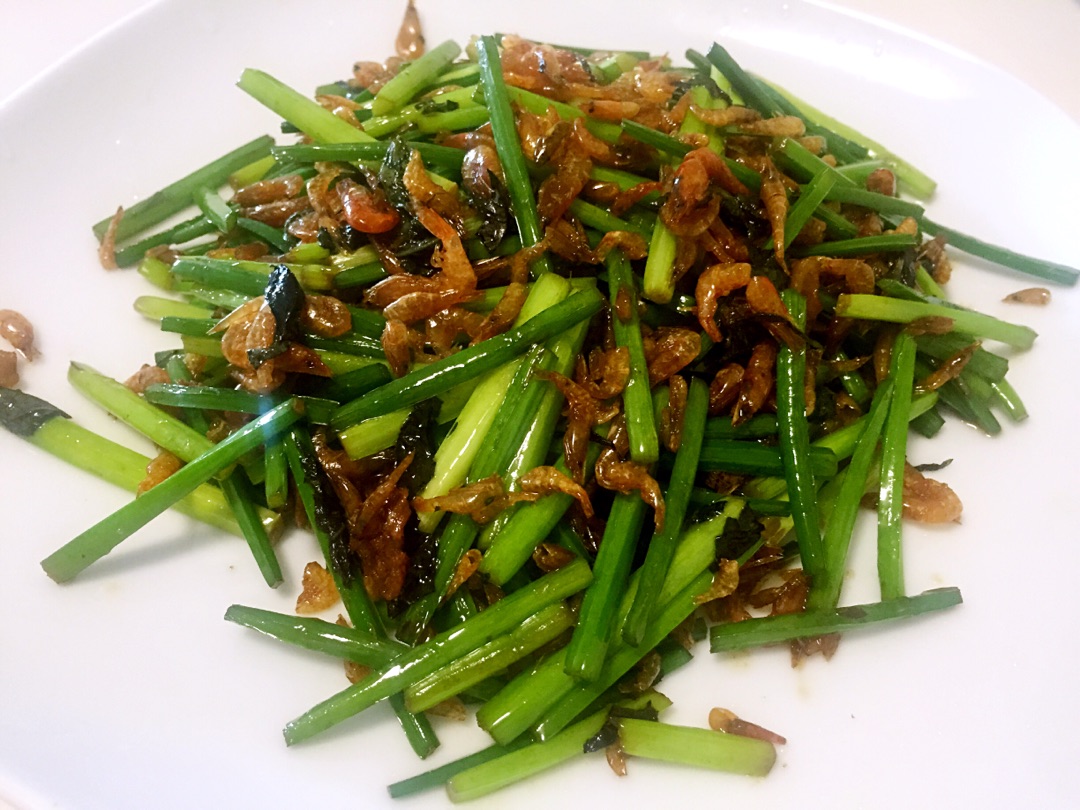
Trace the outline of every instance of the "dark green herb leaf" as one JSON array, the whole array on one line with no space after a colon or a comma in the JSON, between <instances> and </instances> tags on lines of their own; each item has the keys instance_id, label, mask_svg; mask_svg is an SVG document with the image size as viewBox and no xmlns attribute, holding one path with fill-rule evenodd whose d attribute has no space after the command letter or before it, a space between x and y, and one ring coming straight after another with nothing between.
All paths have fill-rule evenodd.
<instances>
[{"instance_id":1,"label":"dark green herb leaf","mask_svg":"<svg viewBox=\"0 0 1080 810\"><path fill-rule=\"evenodd\" d=\"M0 424L20 438L29 438L46 423L56 417L69 418L67 414L45 401L16 389L0 387Z\"/></svg>"},{"instance_id":2,"label":"dark green herb leaf","mask_svg":"<svg viewBox=\"0 0 1080 810\"><path fill-rule=\"evenodd\" d=\"M266 303L275 319L273 342L269 347L258 349L249 349L247 354L253 368L257 369L266 361L282 354L287 350L289 341L295 339L300 331L300 318L305 306L305 295L300 285L287 266L280 264L273 267L264 294Z\"/></svg>"},{"instance_id":3,"label":"dark green herb leaf","mask_svg":"<svg viewBox=\"0 0 1080 810\"><path fill-rule=\"evenodd\" d=\"M435 468L435 431L440 404L437 399L433 398L420 403L414 407L400 429L395 452L397 464L410 454L414 453L413 460L399 482L407 488L411 497L417 496L433 475Z\"/></svg>"}]
</instances>

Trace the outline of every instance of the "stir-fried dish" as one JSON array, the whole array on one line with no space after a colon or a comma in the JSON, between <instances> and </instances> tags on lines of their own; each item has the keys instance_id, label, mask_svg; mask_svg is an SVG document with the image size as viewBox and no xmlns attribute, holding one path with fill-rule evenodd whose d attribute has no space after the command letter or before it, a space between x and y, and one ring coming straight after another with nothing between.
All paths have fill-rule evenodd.
<instances>
[{"instance_id":1,"label":"stir-fried dish","mask_svg":"<svg viewBox=\"0 0 1080 810\"><path fill-rule=\"evenodd\" d=\"M1030 348L1036 333L949 301L950 247L1056 283L1074 284L1076 271L998 248L933 222L918 201L932 195L934 182L890 152L740 66L722 45L687 53L684 65L644 52L582 50L502 34L428 48L411 2L392 59L354 64L352 75L305 95L257 69L245 71L238 86L282 118L283 139L258 138L95 226L105 267L135 267L159 290L136 301L137 310L177 336L179 349L160 353L123 383L76 363L69 378L81 392L152 439L162 452L151 460L86 431L49 404L17 389L16 353L0 352L0 419L32 443L138 493L138 497L47 557L42 566L55 581L69 581L155 516L172 507L245 538L268 585L284 581L273 542L297 523L316 537L294 616L234 604L228 620L346 662L351 684L285 725L286 742L297 744L388 698L420 757L439 745L427 713L465 713L466 701L495 745L436 771L390 787L397 796L445 783L454 800L478 796L587 751L604 750L616 771L637 755L750 774L768 773L783 737L719 706L697 729L658 721L669 701L655 688L706 637L715 654L777 642L790 645L793 659L833 654L845 630L956 606L956 587L911 594L905 588L901 527L904 521L957 522L962 502L947 484L906 460L909 430L931 438L951 415L992 434L1026 414L996 347ZM879 602L841 607L848 548L860 510L876 510ZM28 359L34 331L16 312L3 310L0 331ZM1010 298L1044 305L1050 292L1038 286ZM187 209L192 216L161 230L162 222Z\"/></svg>"}]
</instances>

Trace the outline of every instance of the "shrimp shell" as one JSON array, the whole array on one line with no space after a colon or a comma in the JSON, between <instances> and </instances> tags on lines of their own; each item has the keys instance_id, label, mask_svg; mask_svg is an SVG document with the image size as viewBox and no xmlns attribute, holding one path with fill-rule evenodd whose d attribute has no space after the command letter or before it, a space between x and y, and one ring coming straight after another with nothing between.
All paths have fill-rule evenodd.
<instances>
[{"instance_id":1,"label":"shrimp shell","mask_svg":"<svg viewBox=\"0 0 1080 810\"><path fill-rule=\"evenodd\" d=\"M777 745L786 745L786 738L756 724L743 720L727 709L719 708L710 709L708 720L710 728L719 731L762 740Z\"/></svg>"},{"instance_id":2,"label":"shrimp shell","mask_svg":"<svg viewBox=\"0 0 1080 810\"><path fill-rule=\"evenodd\" d=\"M932 267L931 276L940 285L946 284L951 277L952 269L951 262L945 250L946 243L944 236L938 235L924 243L921 256L929 261Z\"/></svg>"}]
</instances>

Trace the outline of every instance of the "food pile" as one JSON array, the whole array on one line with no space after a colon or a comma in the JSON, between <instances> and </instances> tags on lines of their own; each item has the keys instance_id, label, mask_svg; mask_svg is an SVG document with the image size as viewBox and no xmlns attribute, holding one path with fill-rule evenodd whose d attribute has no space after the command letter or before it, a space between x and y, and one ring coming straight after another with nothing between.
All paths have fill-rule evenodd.
<instances>
[{"instance_id":1,"label":"food pile","mask_svg":"<svg viewBox=\"0 0 1080 810\"><path fill-rule=\"evenodd\" d=\"M1025 413L994 343L1026 350L1036 333L948 301L949 245L1056 283L1073 283L1075 271L1012 253L935 224L912 198L932 195L933 182L888 151L742 68L722 45L686 53L686 67L647 53L581 50L501 34L426 49L411 3L393 60L356 63L352 76L305 96L265 73L246 70L238 86L282 118L287 145L260 137L96 226L104 265L137 268L160 291L135 304L180 341L122 384L78 363L70 377L79 390L150 437L163 451L151 461L82 430L57 409L14 388L0 389L3 423L35 444L141 494L42 561L48 576L66 582L171 506L245 538L268 585L284 581L273 543L288 523L310 528L322 553L306 568L297 617L233 605L228 620L348 662L353 683L285 726L286 742L299 743L388 698L420 757L439 744L426 713L470 705L496 745L438 771L391 787L396 796L444 783L455 800L478 796L585 751L604 749L616 769L637 755L750 774L768 773L783 738L718 708L707 729L658 722L668 700L654 688L707 635L714 653L786 642L794 658L833 653L844 630L957 605L956 588L906 593L900 528L904 519L944 523L960 518L960 498L906 459L908 430L932 437L951 414L993 434ZM876 508L880 602L840 608L847 553L858 511ZM193 207L194 216L160 231L163 221ZM1018 300L1045 303L1042 287Z\"/></svg>"}]
</instances>

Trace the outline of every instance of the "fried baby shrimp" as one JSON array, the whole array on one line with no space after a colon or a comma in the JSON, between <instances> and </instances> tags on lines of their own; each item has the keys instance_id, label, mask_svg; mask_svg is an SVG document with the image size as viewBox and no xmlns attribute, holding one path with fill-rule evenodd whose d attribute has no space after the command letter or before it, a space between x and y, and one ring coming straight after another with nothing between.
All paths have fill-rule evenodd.
<instances>
[{"instance_id":1,"label":"fried baby shrimp","mask_svg":"<svg viewBox=\"0 0 1080 810\"><path fill-rule=\"evenodd\" d=\"M769 340L758 343L753 349L740 384L738 397L733 410L732 423L736 426L745 422L757 413L764 406L775 387L775 365L777 354L777 346Z\"/></svg>"},{"instance_id":2,"label":"fried baby shrimp","mask_svg":"<svg viewBox=\"0 0 1080 810\"><path fill-rule=\"evenodd\" d=\"M316 164L319 172L307 182L307 197L315 215L317 224L330 228L337 228L342 214L343 203L336 189L337 178L343 173L340 168L331 164Z\"/></svg>"},{"instance_id":3,"label":"fried baby shrimp","mask_svg":"<svg viewBox=\"0 0 1080 810\"><path fill-rule=\"evenodd\" d=\"M729 363L717 371L717 372L710 384L708 412L710 416L716 416L727 411L738 398L745 371L743 367L736 363Z\"/></svg>"},{"instance_id":4,"label":"fried baby shrimp","mask_svg":"<svg viewBox=\"0 0 1080 810\"><path fill-rule=\"evenodd\" d=\"M544 495L556 492L568 495L576 500L587 518L593 518L594 511L587 492L581 485L553 466L540 466L532 469L520 478L518 484L520 492L516 493L518 497L527 496L529 500L534 500Z\"/></svg>"},{"instance_id":5,"label":"fried baby shrimp","mask_svg":"<svg viewBox=\"0 0 1080 810\"><path fill-rule=\"evenodd\" d=\"M410 333L410 343L416 348L425 348L437 358L448 356L454 349L457 341L462 336L468 337L476 333L485 318L482 314L465 309L459 306L455 306L437 313L424 321L423 326L417 325L418 333ZM417 342L412 342L413 336Z\"/></svg>"},{"instance_id":6,"label":"fried baby shrimp","mask_svg":"<svg viewBox=\"0 0 1080 810\"><path fill-rule=\"evenodd\" d=\"M469 146L462 160L461 174L463 186L472 193L490 197L494 192L492 177L503 180L503 170L492 140L483 140L475 144Z\"/></svg>"},{"instance_id":7,"label":"fried baby shrimp","mask_svg":"<svg viewBox=\"0 0 1080 810\"><path fill-rule=\"evenodd\" d=\"M598 403L584 386L556 372L548 371L539 371L536 376L552 382L564 397L566 401L564 412L568 419L563 439L563 450L566 464L574 480L579 484L584 483L586 457L593 427L600 422L601 415Z\"/></svg>"},{"instance_id":8,"label":"fried baby shrimp","mask_svg":"<svg viewBox=\"0 0 1080 810\"><path fill-rule=\"evenodd\" d=\"M366 590L373 599L392 600L399 595L404 584L409 560L403 549L405 525L412 514L407 488L398 484L414 458L411 452L369 492L361 491L362 482L353 481L363 471L342 451L328 447L324 437L317 433L314 438L317 457L345 511L350 547L360 558Z\"/></svg>"},{"instance_id":9,"label":"fried baby shrimp","mask_svg":"<svg viewBox=\"0 0 1080 810\"><path fill-rule=\"evenodd\" d=\"M550 108L542 115L521 111L516 117L516 127L523 151L528 161L539 164L546 164L561 143L570 134L570 124L561 120L554 108Z\"/></svg>"},{"instance_id":10,"label":"fried baby shrimp","mask_svg":"<svg viewBox=\"0 0 1080 810\"><path fill-rule=\"evenodd\" d=\"M749 249L744 239L738 236L718 217L699 238L699 242L704 250L714 256L719 263L734 262L744 262L749 260Z\"/></svg>"},{"instance_id":11,"label":"fried baby shrimp","mask_svg":"<svg viewBox=\"0 0 1080 810\"><path fill-rule=\"evenodd\" d=\"M945 249L946 243L944 236L938 235L923 243L922 252L920 258L924 258L931 263L931 277L940 285L944 285L949 281L952 271L951 261Z\"/></svg>"},{"instance_id":12,"label":"fried baby shrimp","mask_svg":"<svg viewBox=\"0 0 1080 810\"><path fill-rule=\"evenodd\" d=\"M289 219L295 215L305 211L309 208L309 202L304 198L295 198L293 199L284 199L265 203L250 207L242 207L239 212L241 216L275 227L283 227Z\"/></svg>"},{"instance_id":13,"label":"fried baby shrimp","mask_svg":"<svg viewBox=\"0 0 1080 810\"><path fill-rule=\"evenodd\" d=\"M561 218L566 212L570 205L582 192L591 181L590 175L594 161L610 164L616 160L611 146L588 131L582 117L572 123L567 134L551 152L550 163L555 171L543 181L538 192L537 203L538 214L542 223L549 224Z\"/></svg>"},{"instance_id":14,"label":"fried baby shrimp","mask_svg":"<svg viewBox=\"0 0 1080 810\"><path fill-rule=\"evenodd\" d=\"M678 327L660 327L645 342L645 351L650 383L650 387L677 374L696 359L701 354L701 335L694 330Z\"/></svg>"},{"instance_id":15,"label":"fried baby shrimp","mask_svg":"<svg viewBox=\"0 0 1080 810\"><path fill-rule=\"evenodd\" d=\"M512 325L517 318L523 306L528 295L528 289L526 285L520 282L514 281L507 286L506 290L490 313L484 319L477 328L469 344L474 345L504 332Z\"/></svg>"},{"instance_id":16,"label":"fried baby shrimp","mask_svg":"<svg viewBox=\"0 0 1080 810\"><path fill-rule=\"evenodd\" d=\"M319 376L331 376L331 372L314 350L300 343L290 342L281 353L259 362L253 362L253 355L272 346L275 340L276 318L262 295L250 300L223 318L211 329L211 333L224 332L221 343L223 357L233 366L242 387L257 393L268 393L281 386L289 373L301 373Z\"/></svg>"},{"instance_id":17,"label":"fried baby shrimp","mask_svg":"<svg viewBox=\"0 0 1080 810\"><path fill-rule=\"evenodd\" d=\"M654 522L656 531L662 531L666 512L665 504L659 483L649 474L645 466L636 462L620 459L617 453L610 448L602 451L595 465L595 479L599 487L625 494L637 491L642 500L654 509Z\"/></svg>"},{"instance_id":18,"label":"fried baby shrimp","mask_svg":"<svg viewBox=\"0 0 1080 810\"><path fill-rule=\"evenodd\" d=\"M903 486L903 517L918 522L936 524L960 521L962 510L962 502L953 490L945 483L925 476L915 466L905 463Z\"/></svg>"},{"instance_id":19,"label":"fried baby shrimp","mask_svg":"<svg viewBox=\"0 0 1080 810\"><path fill-rule=\"evenodd\" d=\"M764 276L754 276L746 287L746 301L752 311L761 316L762 323L777 341L794 350L798 350L805 346L805 336L795 323L772 281Z\"/></svg>"},{"instance_id":20,"label":"fried baby shrimp","mask_svg":"<svg viewBox=\"0 0 1080 810\"><path fill-rule=\"evenodd\" d=\"M494 474L485 478L455 488L443 495L428 497L417 496L412 499L412 505L416 512L424 513L441 511L467 515L479 524L486 524L507 507L507 493L501 476Z\"/></svg>"},{"instance_id":21,"label":"fried baby shrimp","mask_svg":"<svg viewBox=\"0 0 1080 810\"><path fill-rule=\"evenodd\" d=\"M610 212L616 216L620 216L650 194L659 193L662 189L662 182L658 181L643 181L623 191L619 191L609 207Z\"/></svg>"},{"instance_id":22,"label":"fried baby shrimp","mask_svg":"<svg viewBox=\"0 0 1080 810\"><path fill-rule=\"evenodd\" d=\"M659 428L660 437L667 449L673 453L678 451L681 443L689 386L685 378L679 375L675 375L669 381L669 403L662 410Z\"/></svg>"},{"instance_id":23,"label":"fried baby shrimp","mask_svg":"<svg viewBox=\"0 0 1080 810\"><path fill-rule=\"evenodd\" d=\"M1051 299L1051 291L1044 287L1032 287L1013 292L1005 296L1002 300L1008 303L1017 303L1040 306L1044 306L1050 303Z\"/></svg>"},{"instance_id":24,"label":"fried baby shrimp","mask_svg":"<svg viewBox=\"0 0 1080 810\"><path fill-rule=\"evenodd\" d=\"M305 182L303 177L297 173L279 177L261 180L252 183L237 190L234 195L232 201L238 205L245 207L256 206L296 197L304 188Z\"/></svg>"},{"instance_id":25,"label":"fried baby shrimp","mask_svg":"<svg viewBox=\"0 0 1080 810\"><path fill-rule=\"evenodd\" d=\"M551 224L545 231L545 244L552 253L570 262L584 264L600 264L612 250L617 247L621 249L628 259L634 260L644 258L648 251L648 244L642 235L629 231L615 230L606 232L594 248L590 247L586 233L579 223L561 219Z\"/></svg>"},{"instance_id":26,"label":"fried baby shrimp","mask_svg":"<svg viewBox=\"0 0 1080 810\"><path fill-rule=\"evenodd\" d=\"M320 294L308 293L305 296L305 306L301 314L301 325L315 334L324 337L338 337L349 331L352 327L352 316L346 304L334 296Z\"/></svg>"},{"instance_id":27,"label":"fried baby shrimp","mask_svg":"<svg viewBox=\"0 0 1080 810\"><path fill-rule=\"evenodd\" d=\"M162 450L147 464L145 477L137 484L136 494L140 495L148 491L175 473L183 466L183 462L171 452Z\"/></svg>"},{"instance_id":28,"label":"fried baby shrimp","mask_svg":"<svg viewBox=\"0 0 1080 810\"><path fill-rule=\"evenodd\" d=\"M764 276L754 276L749 281L746 287L746 296L747 302L752 310L759 314L771 315L790 322L792 318L790 313L780 297L779 293L771 280Z\"/></svg>"},{"instance_id":29,"label":"fried baby shrimp","mask_svg":"<svg viewBox=\"0 0 1080 810\"><path fill-rule=\"evenodd\" d=\"M719 202L711 190L712 184L733 195L748 195L749 191L720 156L710 148L703 147L692 150L683 158L671 179L671 191L660 212L661 220L675 234L681 236L697 236L708 228L718 211Z\"/></svg>"},{"instance_id":30,"label":"fried baby shrimp","mask_svg":"<svg viewBox=\"0 0 1080 810\"><path fill-rule=\"evenodd\" d=\"M936 368L916 383L914 391L915 395L921 395L938 389L949 381L958 377L979 348L981 344L977 342L973 342L942 361Z\"/></svg>"},{"instance_id":31,"label":"fried baby shrimp","mask_svg":"<svg viewBox=\"0 0 1080 810\"><path fill-rule=\"evenodd\" d=\"M439 272L430 277L399 273L394 274L376 284L365 293L367 303L382 309L385 317L408 324L431 317L447 307L472 300L479 294L476 290L477 278L458 233L448 221L430 207L418 206L415 212L420 223L442 243L432 256L432 264L439 268Z\"/></svg>"},{"instance_id":32,"label":"fried baby shrimp","mask_svg":"<svg viewBox=\"0 0 1080 810\"><path fill-rule=\"evenodd\" d=\"M716 321L719 300L734 291L747 286L751 279L751 264L743 262L731 262L711 265L698 278L695 290L695 296L698 321L705 332L714 342L718 343L723 339Z\"/></svg>"},{"instance_id":33,"label":"fried baby shrimp","mask_svg":"<svg viewBox=\"0 0 1080 810\"><path fill-rule=\"evenodd\" d=\"M34 344L34 328L28 319L17 311L3 308L0 312L0 339L6 340L11 346L25 358L29 360L33 359L37 354Z\"/></svg>"},{"instance_id":34,"label":"fried baby shrimp","mask_svg":"<svg viewBox=\"0 0 1080 810\"><path fill-rule=\"evenodd\" d=\"M760 199L763 205L772 231L774 256L778 264L787 272L787 266L784 255L785 225L789 206L786 186L780 173L769 159L765 158L761 163L762 182L760 192Z\"/></svg>"},{"instance_id":35,"label":"fried baby shrimp","mask_svg":"<svg viewBox=\"0 0 1080 810\"><path fill-rule=\"evenodd\" d=\"M439 290L422 290L405 294L384 308L383 313L388 320L398 320L410 324L429 318L448 307L471 301L479 295L475 290L460 290L451 288Z\"/></svg>"},{"instance_id":36,"label":"fried baby shrimp","mask_svg":"<svg viewBox=\"0 0 1080 810\"><path fill-rule=\"evenodd\" d=\"M401 320L387 320L380 339L389 369L395 378L404 376L408 371L411 364L411 350L408 329Z\"/></svg>"},{"instance_id":37,"label":"fried baby shrimp","mask_svg":"<svg viewBox=\"0 0 1080 810\"><path fill-rule=\"evenodd\" d=\"M482 210L486 207L498 206L500 202L498 186L505 186L505 180L501 163L496 152L493 141L485 140L469 147L465 153L461 167L461 184L470 203ZM505 230L505 221L496 225L488 224L480 232L481 238L495 243L501 239Z\"/></svg>"},{"instance_id":38,"label":"fried baby shrimp","mask_svg":"<svg viewBox=\"0 0 1080 810\"><path fill-rule=\"evenodd\" d=\"M702 123L717 127L739 126L761 120L761 114L752 108L741 105L733 105L720 109L709 109L691 103L690 110ZM689 93L685 98L690 98Z\"/></svg>"},{"instance_id":39,"label":"fried baby shrimp","mask_svg":"<svg viewBox=\"0 0 1080 810\"><path fill-rule=\"evenodd\" d=\"M843 280L846 291L852 293L873 293L876 283L874 269L862 259L856 259L815 256L795 260L790 266L791 284L807 301L807 324L813 323L821 309L819 293L822 277Z\"/></svg>"},{"instance_id":40,"label":"fried baby shrimp","mask_svg":"<svg viewBox=\"0 0 1080 810\"><path fill-rule=\"evenodd\" d=\"M110 270L118 269L115 255L116 249L116 234L124 214L124 210L121 205L113 215L101 240L98 251L99 264L105 269Z\"/></svg>"},{"instance_id":41,"label":"fried baby shrimp","mask_svg":"<svg viewBox=\"0 0 1080 810\"><path fill-rule=\"evenodd\" d=\"M587 359L582 355L578 355L575 362L575 382L586 390L590 396L599 401L614 398L623 392L629 379L630 369L629 350L625 347L616 347L606 350L594 346L590 351Z\"/></svg>"},{"instance_id":42,"label":"fried baby shrimp","mask_svg":"<svg viewBox=\"0 0 1080 810\"><path fill-rule=\"evenodd\" d=\"M403 183L415 207L428 207L455 226L460 226L467 214L456 192L446 189L434 182L425 167L419 151L414 149L411 153L402 177Z\"/></svg>"},{"instance_id":43,"label":"fried baby shrimp","mask_svg":"<svg viewBox=\"0 0 1080 810\"><path fill-rule=\"evenodd\" d=\"M400 59L394 58L382 63L371 61L361 61L354 63L352 71L354 81L358 87L375 93L395 75L400 64Z\"/></svg>"},{"instance_id":44,"label":"fried baby shrimp","mask_svg":"<svg viewBox=\"0 0 1080 810\"><path fill-rule=\"evenodd\" d=\"M458 561L458 563L447 587L444 599L448 599L475 574L482 560L482 554L479 549L473 548L465 552ZM462 707L462 719L464 719L464 708Z\"/></svg>"},{"instance_id":45,"label":"fried baby shrimp","mask_svg":"<svg viewBox=\"0 0 1080 810\"><path fill-rule=\"evenodd\" d=\"M159 366L144 363L138 370L124 381L124 386L136 393L144 393L150 385L160 383L170 383L171 379L168 372Z\"/></svg>"},{"instance_id":46,"label":"fried baby shrimp","mask_svg":"<svg viewBox=\"0 0 1080 810\"><path fill-rule=\"evenodd\" d=\"M551 96L559 100L566 100L569 96L567 85L573 84L586 86L595 84L592 72L583 58L573 52L543 44L537 44L516 36L506 35L501 40L502 49L501 60L505 80L507 84Z\"/></svg>"},{"instance_id":47,"label":"fried baby shrimp","mask_svg":"<svg viewBox=\"0 0 1080 810\"><path fill-rule=\"evenodd\" d=\"M420 18L413 0L408 0L407 6L402 22L395 40L395 52L398 57L407 61L412 61L425 53L425 38L423 34Z\"/></svg>"},{"instance_id":48,"label":"fried baby shrimp","mask_svg":"<svg viewBox=\"0 0 1080 810\"><path fill-rule=\"evenodd\" d=\"M368 234L379 234L388 232L400 223L400 215L386 200L381 191L373 191L349 178L341 178L334 188L340 200L344 219L349 226L360 232Z\"/></svg>"},{"instance_id":49,"label":"fried baby shrimp","mask_svg":"<svg viewBox=\"0 0 1080 810\"><path fill-rule=\"evenodd\" d=\"M770 118L753 121L738 125L739 131L744 134L771 137L800 139L805 133L805 123L796 116L776 116Z\"/></svg>"},{"instance_id":50,"label":"fried baby shrimp","mask_svg":"<svg viewBox=\"0 0 1080 810\"><path fill-rule=\"evenodd\" d=\"M362 126L356 115L357 111L363 109L358 103L343 96L332 94L315 95L314 100L327 111L344 121L356 129L362 130Z\"/></svg>"}]
</instances>

